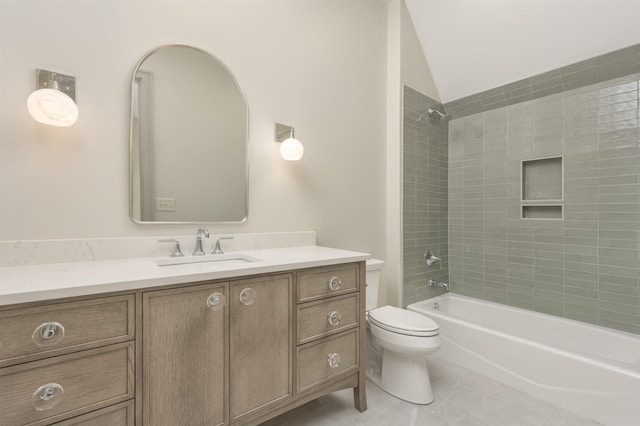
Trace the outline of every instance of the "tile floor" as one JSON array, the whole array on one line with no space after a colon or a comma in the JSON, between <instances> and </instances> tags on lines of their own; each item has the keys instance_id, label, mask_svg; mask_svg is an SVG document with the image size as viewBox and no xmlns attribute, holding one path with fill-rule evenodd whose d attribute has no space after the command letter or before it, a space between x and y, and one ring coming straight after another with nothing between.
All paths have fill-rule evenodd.
<instances>
[{"instance_id":1,"label":"tile floor","mask_svg":"<svg viewBox=\"0 0 640 426\"><path fill-rule=\"evenodd\" d=\"M371 383L367 385L368 410L362 414L353 408L352 390L348 389L319 398L265 423L261 426L350 426L355 425L378 426L537 426L596 426L600 424L538 399L446 361L436 356L432 356L429 364L435 400L432 404L424 406L414 405L397 399L387 394Z\"/></svg>"}]
</instances>

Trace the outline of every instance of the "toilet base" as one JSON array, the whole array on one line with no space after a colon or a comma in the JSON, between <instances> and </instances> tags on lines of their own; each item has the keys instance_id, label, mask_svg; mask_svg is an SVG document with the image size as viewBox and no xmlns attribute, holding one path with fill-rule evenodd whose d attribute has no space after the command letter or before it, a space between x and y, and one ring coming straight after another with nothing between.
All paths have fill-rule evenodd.
<instances>
[{"instance_id":1,"label":"toilet base","mask_svg":"<svg viewBox=\"0 0 640 426\"><path fill-rule=\"evenodd\" d=\"M383 349L382 366L382 371L379 386L388 393L410 403L426 405L434 402L434 397L428 372L426 359L426 355L407 355L385 349Z\"/></svg>"}]
</instances>

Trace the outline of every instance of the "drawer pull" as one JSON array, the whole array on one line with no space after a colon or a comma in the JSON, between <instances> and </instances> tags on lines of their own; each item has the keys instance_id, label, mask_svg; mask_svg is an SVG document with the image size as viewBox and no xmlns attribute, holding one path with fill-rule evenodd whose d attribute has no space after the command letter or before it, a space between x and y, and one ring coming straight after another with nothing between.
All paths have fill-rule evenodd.
<instances>
[{"instance_id":1,"label":"drawer pull","mask_svg":"<svg viewBox=\"0 0 640 426\"><path fill-rule=\"evenodd\" d=\"M340 366L341 359L340 355L337 353L331 353L327 355L327 361L328 365L332 368L336 368Z\"/></svg>"},{"instance_id":2,"label":"drawer pull","mask_svg":"<svg viewBox=\"0 0 640 426\"><path fill-rule=\"evenodd\" d=\"M225 305L225 297L222 293L215 292L210 295L207 299L207 305L211 310L216 311L223 309Z\"/></svg>"},{"instance_id":3,"label":"drawer pull","mask_svg":"<svg viewBox=\"0 0 640 426\"><path fill-rule=\"evenodd\" d=\"M341 320L341 316L338 311L335 311L328 313L327 318L328 323L332 326L336 326L340 324Z\"/></svg>"},{"instance_id":4,"label":"drawer pull","mask_svg":"<svg viewBox=\"0 0 640 426\"><path fill-rule=\"evenodd\" d=\"M327 284L329 288L329 289L334 291L340 289L342 283L340 279L336 276L335 276L328 280Z\"/></svg>"},{"instance_id":5,"label":"drawer pull","mask_svg":"<svg viewBox=\"0 0 640 426\"><path fill-rule=\"evenodd\" d=\"M241 303L248 306L252 304L256 301L257 295L254 289L250 288L246 288L241 291L239 298Z\"/></svg>"},{"instance_id":6,"label":"drawer pull","mask_svg":"<svg viewBox=\"0 0 640 426\"><path fill-rule=\"evenodd\" d=\"M38 388L32 396L32 404L37 411L45 411L51 409L62 401L62 395L64 391L61 385L56 383L49 383Z\"/></svg>"},{"instance_id":7,"label":"drawer pull","mask_svg":"<svg viewBox=\"0 0 640 426\"><path fill-rule=\"evenodd\" d=\"M44 323L37 327L32 336L33 342L40 346L44 346L51 345L58 343L64 336L65 332L64 326L57 322L48 322Z\"/></svg>"}]
</instances>

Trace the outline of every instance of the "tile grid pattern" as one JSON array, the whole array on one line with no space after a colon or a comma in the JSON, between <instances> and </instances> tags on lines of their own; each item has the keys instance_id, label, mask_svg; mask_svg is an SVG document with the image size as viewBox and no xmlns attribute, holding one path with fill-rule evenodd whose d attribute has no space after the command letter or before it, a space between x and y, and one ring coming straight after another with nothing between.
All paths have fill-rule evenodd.
<instances>
[{"instance_id":1,"label":"tile grid pattern","mask_svg":"<svg viewBox=\"0 0 640 426\"><path fill-rule=\"evenodd\" d=\"M424 113L430 106L442 111L442 104L410 88L405 86L404 91L403 158L403 305L407 305L433 296L439 292L427 286L429 280L448 281L448 228L447 224L448 208L447 198L448 188L448 125L431 119ZM429 267L424 263L424 251L430 248L442 261Z\"/></svg>"},{"instance_id":2,"label":"tile grid pattern","mask_svg":"<svg viewBox=\"0 0 640 426\"><path fill-rule=\"evenodd\" d=\"M640 334L640 188L639 73L454 120L449 123L449 273L454 292ZM521 161L563 155L564 179L563 219L521 219Z\"/></svg>"},{"instance_id":3,"label":"tile grid pattern","mask_svg":"<svg viewBox=\"0 0 640 426\"><path fill-rule=\"evenodd\" d=\"M466 116L499 108L598 83L640 72L640 43L625 48L524 79L502 86L449 102L444 105L447 113L456 118L461 118Z\"/></svg>"}]
</instances>

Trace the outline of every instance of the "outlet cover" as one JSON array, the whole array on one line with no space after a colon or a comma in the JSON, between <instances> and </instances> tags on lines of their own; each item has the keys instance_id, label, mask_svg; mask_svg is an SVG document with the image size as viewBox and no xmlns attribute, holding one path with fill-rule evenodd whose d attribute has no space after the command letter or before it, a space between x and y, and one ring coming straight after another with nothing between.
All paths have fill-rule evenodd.
<instances>
[{"instance_id":1,"label":"outlet cover","mask_svg":"<svg viewBox=\"0 0 640 426\"><path fill-rule=\"evenodd\" d=\"M156 211L167 211L171 212L175 211L175 199L171 198L157 198L156 201Z\"/></svg>"}]
</instances>

